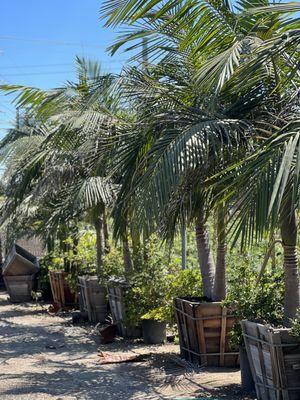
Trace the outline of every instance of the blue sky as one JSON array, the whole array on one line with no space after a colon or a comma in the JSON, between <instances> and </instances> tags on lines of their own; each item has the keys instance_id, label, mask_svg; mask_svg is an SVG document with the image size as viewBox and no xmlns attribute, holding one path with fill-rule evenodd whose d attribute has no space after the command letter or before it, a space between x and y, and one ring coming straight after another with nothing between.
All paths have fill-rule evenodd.
<instances>
[{"instance_id":1,"label":"blue sky","mask_svg":"<svg viewBox=\"0 0 300 400\"><path fill-rule=\"evenodd\" d=\"M102 62L103 71L119 72L126 58L125 54L120 53L112 57L106 53L106 49L113 41L116 35L113 31L103 27L103 21L100 21L100 14L101 0L0 0L0 13L1 17L0 34L0 83L11 83L46 88L58 87L67 80L72 80L74 76L74 57L78 55L97 60ZM14 116L14 109L10 103L10 98L0 95L0 137L2 137Z\"/></svg>"}]
</instances>

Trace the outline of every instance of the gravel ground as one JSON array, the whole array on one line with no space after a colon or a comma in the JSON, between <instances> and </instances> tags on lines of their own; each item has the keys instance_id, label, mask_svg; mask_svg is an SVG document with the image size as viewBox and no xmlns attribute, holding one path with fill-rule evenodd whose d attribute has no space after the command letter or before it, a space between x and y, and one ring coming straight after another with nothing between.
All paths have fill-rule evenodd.
<instances>
[{"instance_id":1,"label":"gravel ground","mask_svg":"<svg viewBox=\"0 0 300 400\"><path fill-rule=\"evenodd\" d=\"M146 346L141 343L119 340L109 345L100 345L97 333L91 326L73 326L68 315L52 316L47 313L47 305L36 305L32 303L20 304L12 304L7 300L7 296L3 291L0 295L0 400L46 400L50 399L61 400L90 399L105 400L164 400L168 399L179 400L197 399L226 400L250 399L240 393L240 371L215 369L193 370L178 358L178 346L171 344L160 346ZM99 350L116 354L137 353L145 356L141 362L105 365L99 363Z\"/></svg>"}]
</instances>

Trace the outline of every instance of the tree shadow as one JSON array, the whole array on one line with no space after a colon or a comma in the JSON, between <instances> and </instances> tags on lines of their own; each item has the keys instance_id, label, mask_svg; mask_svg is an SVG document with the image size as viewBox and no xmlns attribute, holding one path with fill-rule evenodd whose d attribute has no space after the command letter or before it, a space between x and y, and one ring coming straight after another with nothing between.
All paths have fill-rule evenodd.
<instances>
[{"instance_id":1,"label":"tree shadow","mask_svg":"<svg viewBox=\"0 0 300 400\"><path fill-rule=\"evenodd\" d=\"M95 399L154 400L181 397L188 397L211 398L226 400L249 399L253 397L242 397L240 385L230 385L212 389L210 382L203 382L202 370L196 369L186 362L180 359L176 348L172 347L172 351L165 353L157 346L147 346L136 340L118 340L114 343L109 345L98 345L96 341L97 337L80 326L70 326L69 321L54 319L47 315L48 319L39 325L38 318L36 324L29 325L17 323L11 317L33 316L37 314L32 304L13 307L0 297L0 364L5 370L5 390L0 383L1 396L8 396L14 399L18 396L33 398L38 394L47 394L56 398L64 396L74 396L75 398L91 400ZM97 362L97 349L113 353L130 353L145 354L140 362L104 365ZM5 363L14 358L12 365L14 365L31 356L30 362L24 372L9 370ZM204 371L222 374L233 370L210 369Z\"/></svg>"}]
</instances>

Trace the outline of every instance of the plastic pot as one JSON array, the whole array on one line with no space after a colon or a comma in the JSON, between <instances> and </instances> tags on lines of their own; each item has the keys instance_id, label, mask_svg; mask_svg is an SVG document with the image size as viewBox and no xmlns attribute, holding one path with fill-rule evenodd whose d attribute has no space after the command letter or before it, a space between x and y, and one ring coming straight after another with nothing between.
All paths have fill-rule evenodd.
<instances>
[{"instance_id":1,"label":"plastic pot","mask_svg":"<svg viewBox=\"0 0 300 400\"><path fill-rule=\"evenodd\" d=\"M154 320L143 320L142 323L143 335L143 339L146 344L161 344L166 342L166 322L162 322Z\"/></svg>"}]
</instances>

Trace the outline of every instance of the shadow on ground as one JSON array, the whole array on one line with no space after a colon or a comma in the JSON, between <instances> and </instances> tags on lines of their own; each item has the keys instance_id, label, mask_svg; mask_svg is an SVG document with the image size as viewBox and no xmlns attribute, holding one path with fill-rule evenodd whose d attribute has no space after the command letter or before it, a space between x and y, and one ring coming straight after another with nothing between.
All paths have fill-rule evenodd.
<instances>
[{"instance_id":1,"label":"shadow on ground","mask_svg":"<svg viewBox=\"0 0 300 400\"><path fill-rule=\"evenodd\" d=\"M30 303L19 305L9 303L4 295L0 293L0 400L47 400L52 399L121 400L162 400L166 399L203 398L219 400L229 400L248 399L241 394L239 385L234 382L220 385L220 379L226 371L214 370L195 371L179 359L177 345L161 346L146 346L138 342L126 341L117 341L110 345L100 346L96 336L87 327L70 325L70 320L51 316L42 310L38 310L35 305ZM101 365L97 354L98 350L115 353L124 352L143 354L142 361L119 364ZM235 380L236 372L231 371Z\"/></svg>"}]
</instances>

